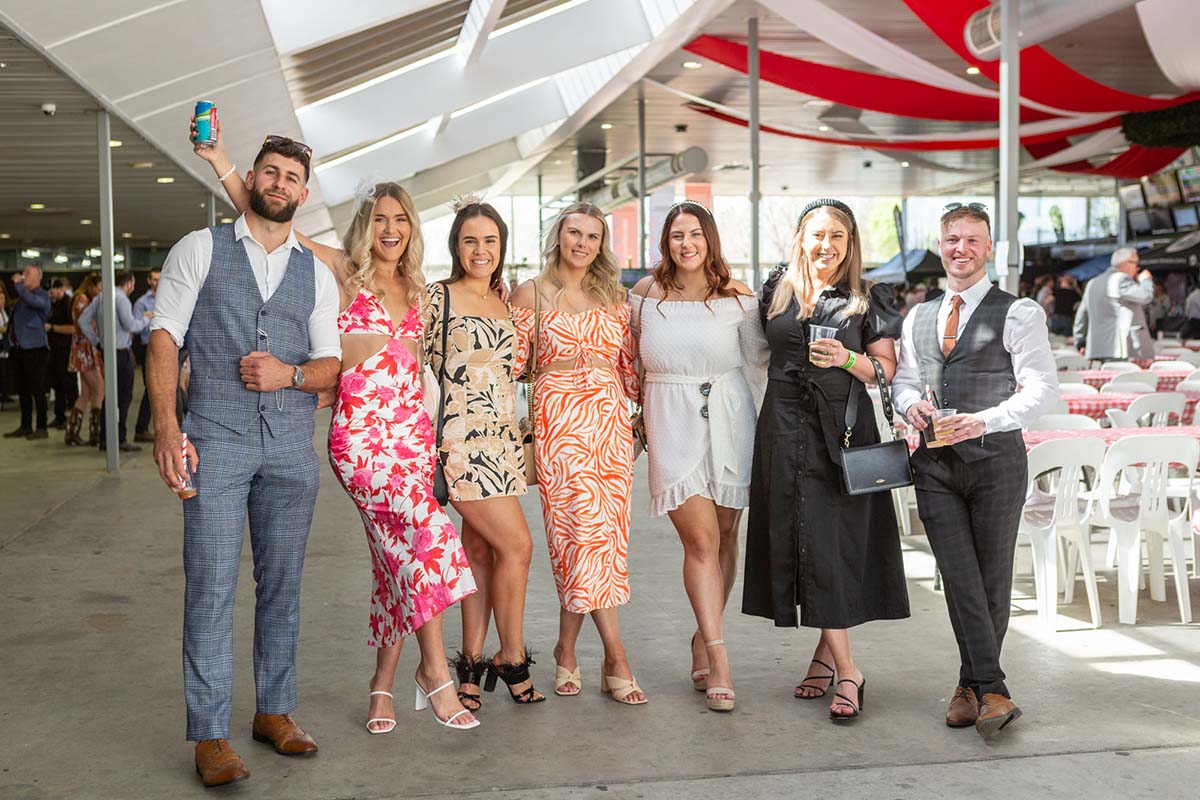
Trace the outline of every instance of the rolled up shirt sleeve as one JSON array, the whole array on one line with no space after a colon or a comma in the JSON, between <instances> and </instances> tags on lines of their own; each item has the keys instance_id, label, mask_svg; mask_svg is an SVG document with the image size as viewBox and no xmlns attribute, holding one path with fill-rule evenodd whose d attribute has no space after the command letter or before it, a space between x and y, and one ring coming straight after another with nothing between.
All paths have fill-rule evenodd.
<instances>
[{"instance_id":1,"label":"rolled up shirt sleeve","mask_svg":"<svg viewBox=\"0 0 1200 800\"><path fill-rule=\"evenodd\" d=\"M914 314L911 309L909 313L904 319L900 338L896 372L891 382L894 406L901 416L906 415L908 408L922 398L923 388L917 356L913 344L913 334Z\"/></svg>"},{"instance_id":2,"label":"rolled up shirt sleeve","mask_svg":"<svg viewBox=\"0 0 1200 800\"><path fill-rule=\"evenodd\" d=\"M187 234L171 248L164 263L156 296L155 314L150 323L150 330L164 330L169 333L177 346L182 348L199 293L208 274L212 251L212 237L209 229L201 229Z\"/></svg>"},{"instance_id":3,"label":"rolled up shirt sleeve","mask_svg":"<svg viewBox=\"0 0 1200 800\"><path fill-rule=\"evenodd\" d=\"M1015 378L1019 388L1012 396L995 406L979 412L978 416L984 420L987 433L1027 427L1044 413L1058 393L1057 372L1047 333L1045 311L1035 302L1026 298L1013 303L1007 313L1003 334L1003 342L1007 351L1011 354Z\"/></svg>"},{"instance_id":4,"label":"rolled up shirt sleeve","mask_svg":"<svg viewBox=\"0 0 1200 800\"><path fill-rule=\"evenodd\" d=\"M340 311L340 295L335 277L329 268L314 257L314 268L316 280L316 294L314 307L309 319L310 360L331 357L341 359L340 337L336 321Z\"/></svg>"}]
</instances>

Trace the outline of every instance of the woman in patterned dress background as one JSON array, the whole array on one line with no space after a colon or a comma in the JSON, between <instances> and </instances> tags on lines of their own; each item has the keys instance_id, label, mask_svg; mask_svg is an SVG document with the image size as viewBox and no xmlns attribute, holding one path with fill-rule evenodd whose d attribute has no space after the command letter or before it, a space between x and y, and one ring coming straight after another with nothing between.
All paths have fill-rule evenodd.
<instances>
[{"instance_id":1,"label":"woman in patterned dress background","mask_svg":"<svg viewBox=\"0 0 1200 800\"><path fill-rule=\"evenodd\" d=\"M462 516L462 541L479 590L462 601L463 645L453 664L459 678L459 699L472 711L481 707L480 681L485 669L506 683L514 700L523 704L545 699L534 689L528 673L531 660L523 641L523 618L532 547L531 535L518 499L527 492L522 447L515 414L515 331L508 306L500 299L508 228L492 206L469 198L460 203L450 229L449 243L452 265L449 280L428 286L425 316L425 345L434 374L442 377L444 400L442 441L438 455L443 465L451 503ZM501 650L487 660L483 653L490 614L494 611ZM445 353L442 349L443 315L449 303Z\"/></svg>"},{"instance_id":2,"label":"woman in patterned dress background","mask_svg":"<svg viewBox=\"0 0 1200 800\"><path fill-rule=\"evenodd\" d=\"M548 231L540 276L519 286L512 295L513 316L521 343L520 369L536 336L538 353L534 424L539 487L551 563L561 606L558 642L555 648L557 694L578 695L582 685L574 649L586 615L591 615L605 647L600 689L624 704L643 704L647 699L635 681L619 634L617 608L629 599L627 560L632 480L632 436L627 398L637 397L633 344L629 326L630 310L603 214L594 204L578 203L565 208Z\"/></svg>"},{"instance_id":3,"label":"woman in patterned dress background","mask_svg":"<svg viewBox=\"0 0 1200 800\"><path fill-rule=\"evenodd\" d=\"M64 440L68 446L86 444L80 435L84 412L90 411L88 446L99 444L100 412L104 397L104 380L102 359L80 329L78 321L83 312L101 291L101 281L93 272L86 277L74 294L71 306L72 319L76 327L69 356L68 370L80 375L81 391L71 412Z\"/></svg>"}]
</instances>

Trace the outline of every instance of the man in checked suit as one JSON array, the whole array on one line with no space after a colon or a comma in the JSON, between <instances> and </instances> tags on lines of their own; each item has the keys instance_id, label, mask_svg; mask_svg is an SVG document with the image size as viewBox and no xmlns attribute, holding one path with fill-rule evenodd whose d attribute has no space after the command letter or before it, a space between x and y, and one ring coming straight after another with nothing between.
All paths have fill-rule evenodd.
<instances>
[{"instance_id":1,"label":"man in checked suit","mask_svg":"<svg viewBox=\"0 0 1200 800\"><path fill-rule=\"evenodd\" d=\"M1026 488L1028 466L1021 429L1039 416L1057 394L1056 370L1048 339L1043 309L1031 299L1019 299L991 284L986 275L986 261L991 251L990 220L983 205L952 203L941 217L940 255L949 282L945 295L910 310L903 326L898 367L894 380L896 407L916 430L926 431L935 399L958 413L939 421L937 437L945 446L931 449L923 442L912 458L918 509L941 573L949 614L959 648L960 670L945 722L952 727L974 726L987 739L1021 716L1005 684L999 658L1008 623L1016 536Z\"/></svg>"},{"instance_id":2,"label":"man in checked suit","mask_svg":"<svg viewBox=\"0 0 1200 800\"><path fill-rule=\"evenodd\" d=\"M268 137L246 178L251 208L234 223L189 233L172 248L161 275L149 347L148 375L155 430L155 458L164 482L177 491L190 466L198 494L183 501L185 588L183 654L188 739L195 742L195 767L206 787L249 778L249 770L229 744L233 678L232 645L233 608L244 527L248 516L256 585L253 665L257 700L252 735L286 756L315 754L318 746L289 716L297 702L295 662L298 641L300 577L319 484L318 462L313 445L316 393L334 386L340 363L337 287L329 270L296 240L291 221L297 207L306 200L311 152L305 145L282 137ZM191 360L188 412L181 429L175 415L179 348L186 344Z\"/></svg>"}]
</instances>

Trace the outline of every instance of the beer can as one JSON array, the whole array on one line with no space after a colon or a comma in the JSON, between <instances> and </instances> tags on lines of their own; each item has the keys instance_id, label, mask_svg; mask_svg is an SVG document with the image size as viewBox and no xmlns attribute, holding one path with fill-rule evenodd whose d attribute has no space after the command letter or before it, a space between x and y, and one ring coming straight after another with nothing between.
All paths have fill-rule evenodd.
<instances>
[{"instance_id":1,"label":"beer can","mask_svg":"<svg viewBox=\"0 0 1200 800\"><path fill-rule=\"evenodd\" d=\"M216 108L215 104L209 101L200 101L196 103L194 114L196 131L195 144L214 146L216 142L211 123L212 115Z\"/></svg>"}]
</instances>

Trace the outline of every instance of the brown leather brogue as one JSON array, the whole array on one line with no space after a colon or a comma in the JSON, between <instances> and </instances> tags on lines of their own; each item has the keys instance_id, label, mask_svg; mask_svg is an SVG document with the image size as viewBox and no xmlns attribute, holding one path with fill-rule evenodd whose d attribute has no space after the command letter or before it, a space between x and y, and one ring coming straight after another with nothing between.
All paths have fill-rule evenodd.
<instances>
[{"instance_id":1,"label":"brown leather brogue","mask_svg":"<svg viewBox=\"0 0 1200 800\"><path fill-rule=\"evenodd\" d=\"M315 754L318 750L316 742L298 726L288 714L260 714L255 715L252 727L253 738L257 741L272 744L275 750L282 755L299 756Z\"/></svg>"},{"instance_id":2,"label":"brown leather brogue","mask_svg":"<svg viewBox=\"0 0 1200 800\"><path fill-rule=\"evenodd\" d=\"M984 693L982 699L979 710L979 715L975 723L976 730L986 739L990 739L1021 716L1022 712L1009 698L997 693Z\"/></svg>"},{"instance_id":3,"label":"brown leather brogue","mask_svg":"<svg viewBox=\"0 0 1200 800\"><path fill-rule=\"evenodd\" d=\"M948 705L946 716L946 725L953 728L969 727L975 723L979 715L979 702L973 688L957 687Z\"/></svg>"},{"instance_id":4,"label":"brown leather brogue","mask_svg":"<svg viewBox=\"0 0 1200 800\"><path fill-rule=\"evenodd\" d=\"M212 787L224 785L244 780L250 777L250 773L242 760L231 747L227 739L211 739L197 742L195 746L195 759L196 769L205 787Z\"/></svg>"}]
</instances>

